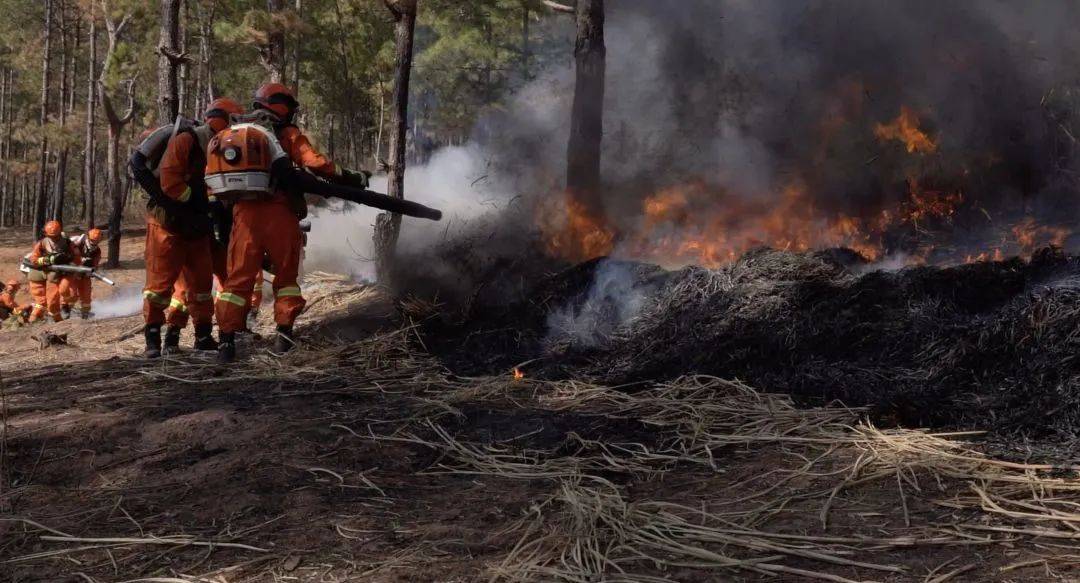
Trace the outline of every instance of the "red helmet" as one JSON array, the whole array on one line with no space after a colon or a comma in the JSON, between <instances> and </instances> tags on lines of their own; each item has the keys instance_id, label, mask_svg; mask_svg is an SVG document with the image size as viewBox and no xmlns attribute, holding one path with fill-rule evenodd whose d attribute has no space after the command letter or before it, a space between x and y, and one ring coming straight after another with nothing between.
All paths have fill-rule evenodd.
<instances>
[{"instance_id":1,"label":"red helmet","mask_svg":"<svg viewBox=\"0 0 1080 583\"><path fill-rule=\"evenodd\" d=\"M219 98L212 101L207 107L204 113L204 119L211 127L215 131L220 131L229 125L230 121L230 116L244 114L243 109L238 103L231 99L227 98Z\"/></svg>"},{"instance_id":2,"label":"red helmet","mask_svg":"<svg viewBox=\"0 0 1080 583\"><path fill-rule=\"evenodd\" d=\"M280 83L268 83L259 87L254 94L253 108L261 108L270 111L283 120L290 119L299 105L292 90Z\"/></svg>"},{"instance_id":3,"label":"red helmet","mask_svg":"<svg viewBox=\"0 0 1080 583\"><path fill-rule=\"evenodd\" d=\"M243 108L236 102L229 98L224 97L213 100L208 106L204 113L204 118L218 117L227 118L231 115L240 115L244 113Z\"/></svg>"},{"instance_id":4,"label":"red helmet","mask_svg":"<svg viewBox=\"0 0 1080 583\"><path fill-rule=\"evenodd\" d=\"M46 223L44 227L44 234L48 237L56 237L61 234L63 229L62 225L59 221L55 220L51 220Z\"/></svg>"}]
</instances>

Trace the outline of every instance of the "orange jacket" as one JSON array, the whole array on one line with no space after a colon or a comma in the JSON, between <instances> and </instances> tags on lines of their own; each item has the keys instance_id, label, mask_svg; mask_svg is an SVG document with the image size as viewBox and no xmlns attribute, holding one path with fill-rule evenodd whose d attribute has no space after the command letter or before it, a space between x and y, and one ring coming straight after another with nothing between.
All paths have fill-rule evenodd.
<instances>
[{"instance_id":1,"label":"orange jacket","mask_svg":"<svg viewBox=\"0 0 1080 583\"><path fill-rule=\"evenodd\" d=\"M197 171L202 165L199 161L192 159L192 152L199 152L195 136L188 132L184 132L177 135L169 141L159 165L160 185L164 193L171 199L186 203L192 193L188 183L193 179L202 180L202 176L196 176Z\"/></svg>"},{"instance_id":2,"label":"orange jacket","mask_svg":"<svg viewBox=\"0 0 1080 583\"><path fill-rule=\"evenodd\" d=\"M289 125L278 131L278 138L282 147L296 165L308 170L317 175L329 178L339 174L339 170L334 163L317 151L306 136L295 126Z\"/></svg>"},{"instance_id":3,"label":"orange jacket","mask_svg":"<svg viewBox=\"0 0 1080 583\"><path fill-rule=\"evenodd\" d=\"M17 311L21 308L15 298L15 294L9 290L0 293L0 307L6 308L13 311Z\"/></svg>"},{"instance_id":4,"label":"orange jacket","mask_svg":"<svg viewBox=\"0 0 1080 583\"><path fill-rule=\"evenodd\" d=\"M102 257L102 251L101 247L98 247L88 254L84 248L77 248L76 264L94 268L97 269L100 265ZM89 263L84 264L82 261L88 258L90 259Z\"/></svg>"},{"instance_id":5,"label":"orange jacket","mask_svg":"<svg viewBox=\"0 0 1080 583\"><path fill-rule=\"evenodd\" d=\"M77 256L77 251L69 239L62 237L58 242L46 237L36 242L30 256L31 263L36 267L41 267L46 265L45 260L48 256L62 252L66 253L74 260Z\"/></svg>"}]
</instances>

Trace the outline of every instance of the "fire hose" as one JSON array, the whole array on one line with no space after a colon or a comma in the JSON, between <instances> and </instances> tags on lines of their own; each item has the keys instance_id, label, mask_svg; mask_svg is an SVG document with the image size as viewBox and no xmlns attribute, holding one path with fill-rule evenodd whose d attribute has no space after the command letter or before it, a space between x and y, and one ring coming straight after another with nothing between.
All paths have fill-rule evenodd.
<instances>
[{"instance_id":1,"label":"fire hose","mask_svg":"<svg viewBox=\"0 0 1080 583\"><path fill-rule=\"evenodd\" d=\"M94 268L86 266L64 265L52 265L40 267L35 267L24 258L20 267L20 271L27 272L30 270L36 270L59 273L67 275L76 275L84 277L91 277L111 286L116 286L115 282Z\"/></svg>"},{"instance_id":2,"label":"fire hose","mask_svg":"<svg viewBox=\"0 0 1080 583\"><path fill-rule=\"evenodd\" d=\"M415 202L364 189L329 182L315 177L304 171L294 169L283 177L283 182L286 188L330 198L337 198L394 213L436 221L442 220L442 211Z\"/></svg>"}]
</instances>

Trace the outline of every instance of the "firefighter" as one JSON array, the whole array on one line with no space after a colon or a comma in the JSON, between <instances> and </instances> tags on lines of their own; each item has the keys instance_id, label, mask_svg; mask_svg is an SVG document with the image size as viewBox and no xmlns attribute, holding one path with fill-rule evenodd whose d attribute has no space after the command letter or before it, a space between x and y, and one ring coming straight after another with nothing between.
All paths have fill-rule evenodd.
<instances>
[{"instance_id":1,"label":"firefighter","mask_svg":"<svg viewBox=\"0 0 1080 583\"><path fill-rule=\"evenodd\" d=\"M162 355L162 326L165 322L165 310L169 307L175 282L182 273L187 287L183 300L195 324L195 350L216 350L217 345L212 336L212 265L210 236L212 228L209 218L209 202L203 177L206 145L212 135L230 125L230 116L242 114L242 109L233 100L222 98L211 102L204 115L205 125L186 131L177 132L168 141L158 167L160 177L158 186L147 180L140 181L150 196L146 245L146 285L144 290L145 358L156 358ZM164 350L171 351L178 349L180 327L169 326L165 332Z\"/></svg>"},{"instance_id":2,"label":"firefighter","mask_svg":"<svg viewBox=\"0 0 1080 583\"><path fill-rule=\"evenodd\" d=\"M233 206L233 227L228 253L227 279L215 305L215 310L220 331L218 360L225 363L236 360L235 334L244 329L246 315L251 305L251 295L266 255L273 270L274 318L277 328L274 352L280 355L294 347L293 324L306 304L297 281L302 251L300 220L306 216L306 204L302 193L279 191L269 196L237 201ZM255 92L253 108L267 112L273 123L273 131L292 164L319 176L337 181L366 185L366 174L344 171L317 151L293 121L299 105L290 89L279 83L267 83Z\"/></svg>"},{"instance_id":3,"label":"firefighter","mask_svg":"<svg viewBox=\"0 0 1080 583\"><path fill-rule=\"evenodd\" d=\"M35 300L35 305L30 318L31 322L39 321L48 314L56 323L63 319L61 312L62 298L69 293L70 278L59 273L47 271L49 266L70 264L78 257L75 247L63 233L63 227L59 221L53 220L46 223L44 230L45 236L35 244L29 258L31 269L31 292ZM35 277L34 271L39 271L40 276Z\"/></svg>"},{"instance_id":4,"label":"firefighter","mask_svg":"<svg viewBox=\"0 0 1080 583\"><path fill-rule=\"evenodd\" d=\"M21 283L17 278L12 278L5 283L3 291L0 295L0 321L5 321L11 318L16 318L21 321L25 321L29 314L31 307L19 304L16 298L17 294L21 287Z\"/></svg>"},{"instance_id":5,"label":"firefighter","mask_svg":"<svg viewBox=\"0 0 1080 583\"><path fill-rule=\"evenodd\" d=\"M85 234L71 239L76 251L75 265L86 267L99 268L102 256L100 245L103 235L100 229L92 228ZM80 311L80 317L85 320L91 316L93 278L87 275L72 275L70 279L70 291L68 303L77 303ZM69 304L66 310L70 313L71 309Z\"/></svg>"}]
</instances>

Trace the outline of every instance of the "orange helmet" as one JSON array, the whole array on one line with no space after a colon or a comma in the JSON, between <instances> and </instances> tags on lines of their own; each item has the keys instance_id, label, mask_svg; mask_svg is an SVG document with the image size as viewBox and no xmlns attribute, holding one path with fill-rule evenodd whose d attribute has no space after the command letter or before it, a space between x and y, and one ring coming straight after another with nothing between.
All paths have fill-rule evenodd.
<instances>
[{"instance_id":1,"label":"orange helmet","mask_svg":"<svg viewBox=\"0 0 1080 583\"><path fill-rule=\"evenodd\" d=\"M95 246L100 243L103 237L103 234L101 230L97 228L91 228L87 234L87 239L89 243Z\"/></svg>"},{"instance_id":2,"label":"orange helmet","mask_svg":"<svg viewBox=\"0 0 1080 583\"><path fill-rule=\"evenodd\" d=\"M268 110L284 120L290 120L299 105L291 89L280 83L267 83L257 89L254 96L253 108L260 108Z\"/></svg>"},{"instance_id":3,"label":"orange helmet","mask_svg":"<svg viewBox=\"0 0 1080 583\"><path fill-rule=\"evenodd\" d=\"M15 278L10 278L5 284L6 288L12 291L17 291L21 286L21 282Z\"/></svg>"},{"instance_id":4,"label":"orange helmet","mask_svg":"<svg viewBox=\"0 0 1080 583\"><path fill-rule=\"evenodd\" d=\"M56 237L61 234L63 229L62 225L59 221L55 220L51 220L46 223L44 227L44 234L48 237Z\"/></svg>"},{"instance_id":5,"label":"orange helmet","mask_svg":"<svg viewBox=\"0 0 1080 583\"><path fill-rule=\"evenodd\" d=\"M210 103L204 113L204 119L215 131L219 131L227 127L231 116L234 115L240 115L244 113L243 109L238 103L231 99L227 98L217 98Z\"/></svg>"}]
</instances>

